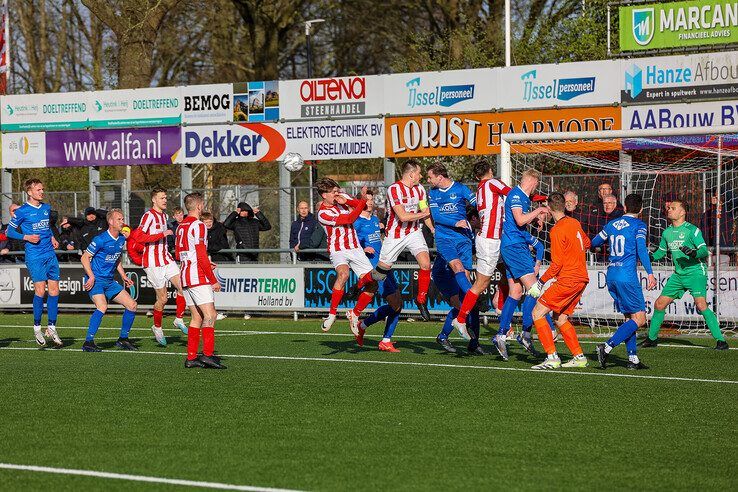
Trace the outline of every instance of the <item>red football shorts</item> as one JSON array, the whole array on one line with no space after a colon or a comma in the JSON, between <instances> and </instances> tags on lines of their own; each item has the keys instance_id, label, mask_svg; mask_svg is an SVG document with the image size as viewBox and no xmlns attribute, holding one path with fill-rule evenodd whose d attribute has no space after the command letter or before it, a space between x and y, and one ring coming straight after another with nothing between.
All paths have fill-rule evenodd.
<instances>
[{"instance_id":1,"label":"red football shorts","mask_svg":"<svg viewBox=\"0 0 738 492\"><path fill-rule=\"evenodd\" d=\"M588 283L580 282L569 284L557 281L548 288L539 299L539 302L553 311L553 312L568 315L572 315Z\"/></svg>"}]
</instances>

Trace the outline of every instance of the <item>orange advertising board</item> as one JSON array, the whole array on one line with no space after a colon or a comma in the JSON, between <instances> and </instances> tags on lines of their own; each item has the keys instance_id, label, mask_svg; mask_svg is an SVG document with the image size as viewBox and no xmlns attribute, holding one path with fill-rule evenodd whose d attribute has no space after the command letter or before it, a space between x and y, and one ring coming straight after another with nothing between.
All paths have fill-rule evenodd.
<instances>
[{"instance_id":1,"label":"orange advertising board","mask_svg":"<svg viewBox=\"0 0 738 492\"><path fill-rule=\"evenodd\" d=\"M505 133L528 133L621 130L621 109L617 107L590 107L528 111L516 111L493 113L476 113L397 117L388 117L385 121L385 157L420 157L462 155L482 155L500 153L500 136ZM557 145L547 146L550 150L587 150L586 145L563 142ZM604 145L600 142L597 146L597 150L619 150L621 146L619 141L614 140Z\"/></svg>"}]
</instances>

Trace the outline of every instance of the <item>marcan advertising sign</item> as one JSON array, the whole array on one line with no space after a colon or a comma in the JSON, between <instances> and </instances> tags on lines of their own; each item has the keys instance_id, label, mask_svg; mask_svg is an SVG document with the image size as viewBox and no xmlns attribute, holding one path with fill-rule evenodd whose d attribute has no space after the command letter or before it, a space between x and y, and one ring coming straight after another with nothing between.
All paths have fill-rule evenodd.
<instances>
[{"instance_id":1,"label":"marcan advertising sign","mask_svg":"<svg viewBox=\"0 0 738 492\"><path fill-rule=\"evenodd\" d=\"M286 152L294 152L300 154L305 160L352 159L384 157L384 120L379 118L372 119L298 122L282 123L278 125L280 132L286 141Z\"/></svg>"},{"instance_id":2,"label":"marcan advertising sign","mask_svg":"<svg viewBox=\"0 0 738 492\"><path fill-rule=\"evenodd\" d=\"M734 43L738 42L738 2L722 0L693 0L689 1L625 6L619 7L619 38L621 51L632 51Z\"/></svg>"},{"instance_id":3,"label":"marcan advertising sign","mask_svg":"<svg viewBox=\"0 0 738 492\"><path fill-rule=\"evenodd\" d=\"M285 152L285 140L274 124L260 123L242 123L230 125L212 125L182 128L181 157L181 162L189 164L206 163L223 163L273 161L277 159Z\"/></svg>"},{"instance_id":4,"label":"marcan advertising sign","mask_svg":"<svg viewBox=\"0 0 738 492\"><path fill-rule=\"evenodd\" d=\"M635 59L621 61L622 72L620 76L621 90L621 102L626 103L651 103L682 102L696 100L738 99L738 52L732 52L711 53Z\"/></svg>"},{"instance_id":5,"label":"marcan advertising sign","mask_svg":"<svg viewBox=\"0 0 738 492\"><path fill-rule=\"evenodd\" d=\"M377 116L381 114L383 109L382 92L382 76L351 76L347 77L280 81L279 85L280 107L281 118L289 120L308 118L324 119L333 118L371 116Z\"/></svg>"},{"instance_id":6,"label":"marcan advertising sign","mask_svg":"<svg viewBox=\"0 0 738 492\"><path fill-rule=\"evenodd\" d=\"M174 164L180 148L180 126L172 127L115 129L81 130L46 132L46 162L48 167L70 167L89 166Z\"/></svg>"},{"instance_id":7,"label":"marcan advertising sign","mask_svg":"<svg viewBox=\"0 0 738 492\"><path fill-rule=\"evenodd\" d=\"M499 105L505 109L523 109L576 106L611 105L620 101L618 79L620 66L618 61L594 61L590 62L521 66L507 67L500 70L500 81L497 86Z\"/></svg>"},{"instance_id":8,"label":"marcan advertising sign","mask_svg":"<svg viewBox=\"0 0 738 492\"><path fill-rule=\"evenodd\" d=\"M45 132L30 132L28 133L6 133L2 135L2 167L10 169L15 168L41 168L46 167L46 157Z\"/></svg>"},{"instance_id":9,"label":"marcan advertising sign","mask_svg":"<svg viewBox=\"0 0 738 492\"><path fill-rule=\"evenodd\" d=\"M499 69L480 69L396 74L384 76L384 113L398 115L406 114L453 113L472 111L490 110L501 106L497 98L497 78Z\"/></svg>"},{"instance_id":10,"label":"marcan advertising sign","mask_svg":"<svg viewBox=\"0 0 738 492\"><path fill-rule=\"evenodd\" d=\"M610 107L593 107L591 108L573 108L556 110L516 111L497 113L489 113L400 117L390 117L385 120L385 156L390 157L412 157L458 155L482 155L500 152L500 136L505 133L527 133L593 131L620 129L620 108ZM619 148L619 142L612 141L613 149Z\"/></svg>"},{"instance_id":11,"label":"marcan advertising sign","mask_svg":"<svg viewBox=\"0 0 738 492\"><path fill-rule=\"evenodd\" d=\"M3 131L29 131L71 129L86 128L89 124L88 119L89 93L83 92L69 92L67 93L14 95L0 97L1 112L0 127Z\"/></svg>"},{"instance_id":12,"label":"marcan advertising sign","mask_svg":"<svg viewBox=\"0 0 738 492\"><path fill-rule=\"evenodd\" d=\"M91 104L89 109L90 125L94 128L129 127L163 126L178 125L182 122L182 114L184 110L181 87L163 87L161 88L151 88L124 90L98 91L90 93Z\"/></svg>"}]
</instances>

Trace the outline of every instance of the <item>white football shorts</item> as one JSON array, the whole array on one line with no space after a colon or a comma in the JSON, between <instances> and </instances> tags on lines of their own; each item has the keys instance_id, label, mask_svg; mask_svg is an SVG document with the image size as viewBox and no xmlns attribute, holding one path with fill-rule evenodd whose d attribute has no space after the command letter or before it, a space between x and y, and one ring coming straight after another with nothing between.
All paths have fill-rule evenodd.
<instances>
[{"instance_id":1,"label":"white football shorts","mask_svg":"<svg viewBox=\"0 0 738 492\"><path fill-rule=\"evenodd\" d=\"M186 306L201 306L210 303L214 303L214 292L211 285L201 285L199 286L183 288L183 294L186 302Z\"/></svg>"},{"instance_id":2,"label":"white football shorts","mask_svg":"<svg viewBox=\"0 0 738 492\"><path fill-rule=\"evenodd\" d=\"M353 248L351 249L331 252L329 257L334 268L344 264L348 265L355 274L360 278L374 269L362 248Z\"/></svg>"},{"instance_id":3,"label":"white football shorts","mask_svg":"<svg viewBox=\"0 0 738 492\"><path fill-rule=\"evenodd\" d=\"M401 253L407 248L414 257L423 252L429 251L421 229L419 229L403 237L397 238L386 237L383 241L379 261L382 263L390 266L394 264Z\"/></svg>"},{"instance_id":4,"label":"white football shorts","mask_svg":"<svg viewBox=\"0 0 738 492\"><path fill-rule=\"evenodd\" d=\"M500 247L501 243L500 239L492 239L477 235L475 240L477 263L476 271L483 275L492 277L495 272L500 255Z\"/></svg>"},{"instance_id":5,"label":"white football shorts","mask_svg":"<svg viewBox=\"0 0 738 492\"><path fill-rule=\"evenodd\" d=\"M173 262L163 266L151 266L144 269L145 273L146 273L148 282L152 285L154 289L161 289L167 287L167 282L176 276L180 276L180 268Z\"/></svg>"}]
</instances>

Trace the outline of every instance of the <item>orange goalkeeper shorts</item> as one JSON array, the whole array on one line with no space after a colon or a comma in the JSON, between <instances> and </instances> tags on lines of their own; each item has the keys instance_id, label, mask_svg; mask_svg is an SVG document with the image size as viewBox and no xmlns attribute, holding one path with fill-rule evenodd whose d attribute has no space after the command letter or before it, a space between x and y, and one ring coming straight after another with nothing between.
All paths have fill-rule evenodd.
<instances>
[{"instance_id":1,"label":"orange goalkeeper shorts","mask_svg":"<svg viewBox=\"0 0 738 492\"><path fill-rule=\"evenodd\" d=\"M567 315L572 315L587 285L585 282L580 282L569 284L557 281L548 288L539 299L539 302L556 313L561 313Z\"/></svg>"}]
</instances>

